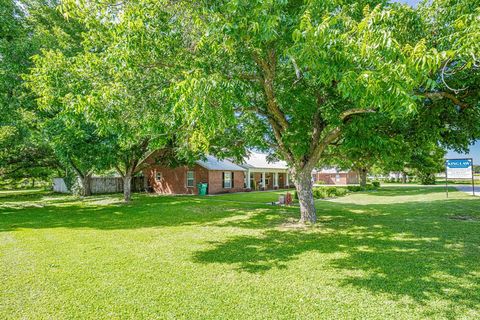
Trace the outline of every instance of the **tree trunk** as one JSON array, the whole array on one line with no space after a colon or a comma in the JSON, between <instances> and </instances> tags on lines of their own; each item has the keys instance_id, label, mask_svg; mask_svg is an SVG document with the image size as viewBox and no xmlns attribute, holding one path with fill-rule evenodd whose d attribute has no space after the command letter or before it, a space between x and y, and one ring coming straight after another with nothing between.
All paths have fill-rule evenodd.
<instances>
[{"instance_id":1,"label":"tree trunk","mask_svg":"<svg viewBox=\"0 0 480 320\"><path fill-rule=\"evenodd\" d=\"M143 181L143 190L144 192L148 192L149 190L149 180L147 175L145 175Z\"/></svg>"},{"instance_id":2,"label":"tree trunk","mask_svg":"<svg viewBox=\"0 0 480 320\"><path fill-rule=\"evenodd\" d=\"M124 198L125 202L130 202L131 200L131 187L132 175L129 173L127 173L123 178L123 190Z\"/></svg>"},{"instance_id":3,"label":"tree trunk","mask_svg":"<svg viewBox=\"0 0 480 320\"><path fill-rule=\"evenodd\" d=\"M90 196L92 195L91 184L91 178L92 174L90 173L88 173L83 176L84 177L79 177L79 178L82 188L81 196Z\"/></svg>"},{"instance_id":4,"label":"tree trunk","mask_svg":"<svg viewBox=\"0 0 480 320\"><path fill-rule=\"evenodd\" d=\"M32 188L35 188L35 180L36 179L32 178Z\"/></svg>"},{"instance_id":5,"label":"tree trunk","mask_svg":"<svg viewBox=\"0 0 480 320\"><path fill-rule=\"evenodd\" d=\"M367 169L365 168L363 168L359 170L360 181L360 185L362 188L366 188L367 182Z\"/></svg>"},{"instance_id":6,"label":"tree trunk","mask_svg":"<svg viewBox=\"0 0 480 320\"><path fill-rule=\"evenodd\" d=\"M402 172L402 183L405 184L407 183L407 176L406 172Z\"/></svg>"},{"instance_id":7,"label":"tree trunk","mask_svg":"<svg viewBox=\"0 0 480 320\"><path fill-rule=\"evenodd\" d=\"M312 189L311 170L303 170L293 174L296 189L299 201L301 214L300 223L316 223L316 211Z\"/></svg>"}]
</instances>

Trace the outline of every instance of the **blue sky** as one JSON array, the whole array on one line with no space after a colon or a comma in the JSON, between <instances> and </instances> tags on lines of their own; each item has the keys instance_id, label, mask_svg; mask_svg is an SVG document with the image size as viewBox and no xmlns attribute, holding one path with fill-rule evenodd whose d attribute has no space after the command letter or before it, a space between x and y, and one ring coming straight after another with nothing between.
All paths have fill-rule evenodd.
<instances>
[{"instance_id":1,"label":"blue sky","mask_svg":"<svg viewBox=\"0 0 480 320\"><path fill-rule=\"evenodd\" d=\"M471 146L470 151L469 153L465 154L460 154L453 151L448 152L446 157L449 158L458 158L465 157L472 158L474 159L474 163L480 165L480 141L478 141L473 145ZM416 6L420 1L421 0L391 0L394 2L404 3L408 4L412 6Z\"/></svg>"},{"instance_id":2,"label":"blue sky","mask_svg":"<svg viewBox=\"0 0 480 320\"><path fill-rule=\"evenodd\" d=\"M453 151L448 152L446 157L449 158L463 158L461 157L469 158L473 158L475 164L480 165L480 141L476 141L478 142L470 148L470 152L466 154L460 154Z\"/></svg>"},{"instance_id":3,"label":"blue sky","mask_svg":"<svg viewBox=\"0 0 480 320\"><path fill-rule=\"evenodd\" d=\"M408 5L414 6L420 2L420 0L392 0L392 2L396 2L410 4Z\"/></svg>"}]
</instances>

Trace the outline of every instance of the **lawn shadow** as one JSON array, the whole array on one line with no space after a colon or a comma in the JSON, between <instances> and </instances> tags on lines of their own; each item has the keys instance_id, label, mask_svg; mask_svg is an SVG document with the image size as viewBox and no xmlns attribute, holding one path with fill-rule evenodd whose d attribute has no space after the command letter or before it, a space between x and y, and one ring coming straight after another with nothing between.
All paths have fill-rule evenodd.
<instances>
[{"instance_id":1,"label":"lawn shadow","mask_svg":"<svg viewBox=\"0 0 480 320\"><path fill-rule=\"evenodd\" d=\"M438 297L476 309L480 303L480 246L480 220L456 221L451 219L452 212L462 210L465 214L480 217L476 204L480 204L478 200L463 199L422 202L364 205L337 203L326 203L324 207L319 209L320 226L301 230L293 230L286 228L266 228L258 235L244 235L231 237L226 241L209 243L210 248L195 253L192 258L194 262L204 264L216 263L230 264L241 272L256 273L263 273L276 268L288 269L290 261L305 258L304 254L315 252L337 257L327 261L320 260L315 263L338 270L341 275L341 285L367 289L376 293L386 293L398 298L407 296L419 302L426 302ZM247 227L248 220L219 224L222 225ZM254 215L252 223L254 228L258 228L262 221Z\"/></svg>"},{"instance_id":2,"label":"lawn shadow","mask_svg":"<svg viewBox=\"0 0 480 320\"><path fill-rule=\"evenodd\" d=\"M45 228L89 228L110 230L115 229L128 229L188 225L207 224L239 214L235 209L240 205L233 203L223 203L222 210L218 210L219 203L211 203L204 198L185 196L172 197L162 196L154 196L135 194L133 202L128 204L122 203L121 198L114 195L97 196L81 199L74 197L55 197L43 203L41 197L27 198L35 200L20 202L13 201L6 204L0 204L0 231L10 231L22 228L40 229ZM51 197L49 193L43 196Z\"/></svg>"}]
</instances>

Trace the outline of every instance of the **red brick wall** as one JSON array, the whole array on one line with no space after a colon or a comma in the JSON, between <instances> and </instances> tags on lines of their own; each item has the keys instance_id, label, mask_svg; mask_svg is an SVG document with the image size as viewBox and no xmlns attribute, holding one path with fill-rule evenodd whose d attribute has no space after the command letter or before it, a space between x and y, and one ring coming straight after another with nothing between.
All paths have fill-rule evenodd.
<instances>
[{"instance_id":1,"label":"red brick wall","mask_svg":"<svg viewBox=\"0 0 480 320\"><path fill-rule=\"evenodd\" d=\"M326 185L327 184L355 184L359 183L358 176L355 172L351 171L347 173L340 173L340 181L336 181L336 174L318 173L317 172L316 181L324 181Z\"/></svg>"},{"instance_id":2,"label":"red brick wall","mask_svg":"<svg viewBox=\"0 0 480 320\"><path fill-rule=\"evenodd\" d=\"M347 175L347 183L350 184L358 184L359 182L358 176L356 172L350 171Z\"/></svg>"},{"instance_id":3,"label":"red brick wall","mask_svg":"<svg viewBox=\"0 0 480 320\"><path fill-rule=\"evenodd\" d=\"M335 184L347 184L347 174L345 173L341 173L339 174L340 178L339 181L336 181L336 178L337 174L323 173L317 173L317 181L322 181L326 184L334 185Z\"/></svg>"},{"instance_id":4,"label":"red brick wall","mask_svg":"<svg viewBox=\"0 0 480 320\"><path fill-rule=\"evenodd\" d=\"M154 192L161 194L198 194L197 183L208 183L208 193L210 194L234 192L244 191L244 171L234 171L234 187L227 189L223 188L222 171L210 171L196 164L193 168L186 167L186 166L175 168L153 166L144 171L144 175L148 178L149 184L153 189ZM187 171L194 171L195 173L194 188L186 186ZM156 181L156 176L157 172L162 172L162 178L160 181Z\"/></svg>"},{"instance_id":5,"label":"red brick wall","mask_svg":"<svg viewBox=\"0 0 480 320\"><path fill-rule=\"evenodd\" d=\"M213 194L233 192L239 192L244 191L244 178L245 173L242 171L233 171L233 188L223 188L223 171L209 171L209 182L208 190L209 194Z\"/></svg>"},{"instance_id":6,"label":"red brick wall","mask_svg":"<svg viewBox=\"0 0 480 320\"><path fill-rule=\"evenodd\" d=\"M198 194L197 183L202 182L208 183L208 170L200 166L196 165L191 168L184 166L176 168L153 166L143 172L148 179L149 185L152 187L154 192L162 194ZM187 187L187 171L195 171L194 187ZM157 171L162 173L162 179L159 181L156 180Z\"/></svg>"}]
</instances>

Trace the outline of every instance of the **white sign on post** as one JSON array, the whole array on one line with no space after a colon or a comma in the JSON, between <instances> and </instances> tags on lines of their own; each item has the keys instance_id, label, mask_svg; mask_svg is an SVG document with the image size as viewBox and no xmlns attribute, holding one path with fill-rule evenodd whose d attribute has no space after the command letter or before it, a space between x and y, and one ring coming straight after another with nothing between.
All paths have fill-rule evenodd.
<instances>
[{"instance_id":1,"label":"white sign on post","mask_svg":"<svg viewBox=\"0 0 480 320\"><path fill-rule=\"evenodd\" d=\"M446 160L447 178L450 179L473 179L473 163L472 159L449 159L451 160Z\"/></svg>"}]
</instances>

